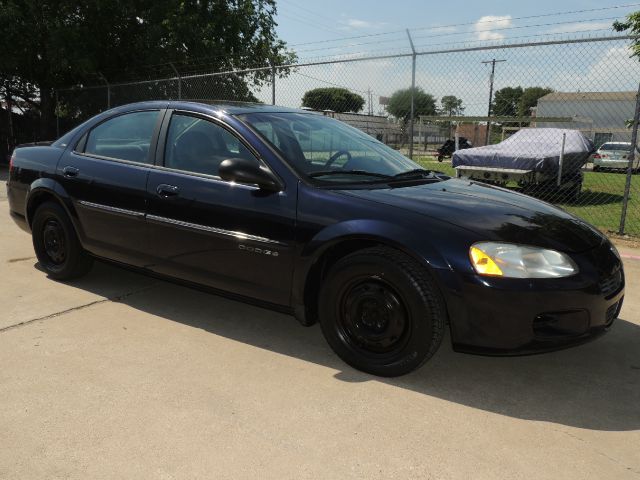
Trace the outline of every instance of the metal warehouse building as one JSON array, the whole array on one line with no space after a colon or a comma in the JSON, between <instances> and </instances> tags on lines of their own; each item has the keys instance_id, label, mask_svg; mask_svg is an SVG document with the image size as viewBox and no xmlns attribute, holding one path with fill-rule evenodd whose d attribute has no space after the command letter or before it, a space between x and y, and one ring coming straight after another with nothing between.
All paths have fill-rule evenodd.
<instances>
[{"instance_id":1,"label":"metal warehouse building","mask_svg":"<svg viewBox=\"0 0 640 480\"><path fill-rule=\"evenodd\" d=\"M554 92L541 97L538 101L535 116L540 117L572 117L576 121L557 124L541 122L536 123L536 127L554 127L578 129L594 141L597 147L608 141L631 141L631 129L626 127L626 122L634 117L636 98L636 92L630 92Z\"/></svg>"}]
</instances>

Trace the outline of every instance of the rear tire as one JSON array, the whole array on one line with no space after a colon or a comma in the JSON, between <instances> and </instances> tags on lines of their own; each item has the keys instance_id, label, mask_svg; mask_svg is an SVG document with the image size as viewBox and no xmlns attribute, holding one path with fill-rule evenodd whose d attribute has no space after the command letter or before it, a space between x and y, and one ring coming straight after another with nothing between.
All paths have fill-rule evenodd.
<instances>
[{"instance_id":1,"label":"rear tire","mask_svg":"<svg viewBox=\"0 0 640 480\"><path fill-rule=\"evenodd\" d=\"M434 280L425 268L410 257L393 249L382 247L375 247L353 253L337 261L330 270L321 287L319 297L319 320L324 336L335 353L352 367L375 375L390 377L403 375L421 366L436 352L442 341L445 326L446 310L443 298Z\"/></svg>"},{"instance_id":2,"label":"rear tire","mask_svg":"<svg viewBox=\"0 0 640 480\"><path fill-rule=\"evenodd\" d=\"M32 237L34 249L39 262L42 267L50 277L59 280L68 280L85 275L91 268L93 260L84 250L80 244L71 221L63 208L55 202L45 202L36 210L32 224Z\"/></svg>"}]
</instances>

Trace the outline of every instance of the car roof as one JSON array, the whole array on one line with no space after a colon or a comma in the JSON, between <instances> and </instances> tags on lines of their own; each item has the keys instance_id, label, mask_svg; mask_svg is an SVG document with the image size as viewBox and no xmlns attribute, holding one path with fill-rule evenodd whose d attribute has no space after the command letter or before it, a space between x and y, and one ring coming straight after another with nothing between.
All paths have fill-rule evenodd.
<instances>
[{"instance_id":1,"label":"car roof","mask_svg":"<svg viewBox=\"0 0 640 480\"><path fill-rule=\"evenodd\" d=\"M121 112L146 108L165 108L180 109L217 114L224 114L237 115L241 114L262 112L273 113L301 113L308 114L313 113L307 110L257 103L245 102L238 102L222 100L182 100L178 101L151 101L139 102L120 106L113 109L114 112Z\"/></svg>"},{"instance_id":2,"label":"car roof","mask_svg":"<svg viewBox=\"0 0 640 480\"><path fill-rule=\"evenodd\" d=\"M631 145L631 142L616 142L610 141L602 144L602 146L607 145Z\"/></svg>"}]
</instances>

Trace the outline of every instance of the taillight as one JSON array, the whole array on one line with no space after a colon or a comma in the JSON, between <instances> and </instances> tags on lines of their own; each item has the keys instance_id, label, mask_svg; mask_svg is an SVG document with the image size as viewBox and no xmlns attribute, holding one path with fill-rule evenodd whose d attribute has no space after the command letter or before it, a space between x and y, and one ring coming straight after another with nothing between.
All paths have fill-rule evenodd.
<instances>
[{"instance_id":1,"label":"taillight","mask_svg":"<svg viewBox=\"0 0 640 480\"><path fill-rule=\"evenodd\" d=\"M10 157L9 166L9 171L10 173L13 169L13 167L15 156L15 150Z\"/></svg>"},{"instance_id":2,"label":"taillight","mask_svg":"<svg viewBox=\"0 0 640 480\"><path fill-rule=\"evenodd\" d=\"M597 153L593 155L593 158L596 159L600 159L601 157L601 155Z\"/></svg>"}]
</instances>

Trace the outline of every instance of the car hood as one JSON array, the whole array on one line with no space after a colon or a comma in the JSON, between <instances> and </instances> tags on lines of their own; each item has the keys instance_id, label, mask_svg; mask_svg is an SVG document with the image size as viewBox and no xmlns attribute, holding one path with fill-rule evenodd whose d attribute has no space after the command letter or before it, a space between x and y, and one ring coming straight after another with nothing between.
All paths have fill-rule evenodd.
<instances>
[{"instance_id":1,"label":"car hood","mask_svg":"<svg viewBox=\"0 0 640 480\"><path fill-rule=\"evenodd\" d=\"M344 194L404 209L443 221L475 232L479 240L495 240L532 245L568 252L578 252L585 251L602 243L604 236L592 226L560 209L534 198L493 186L462 179L450 179L445 181L409 186L402 186L379 189L360 189L342 190Z\"/></svg>"}]
</instances>

